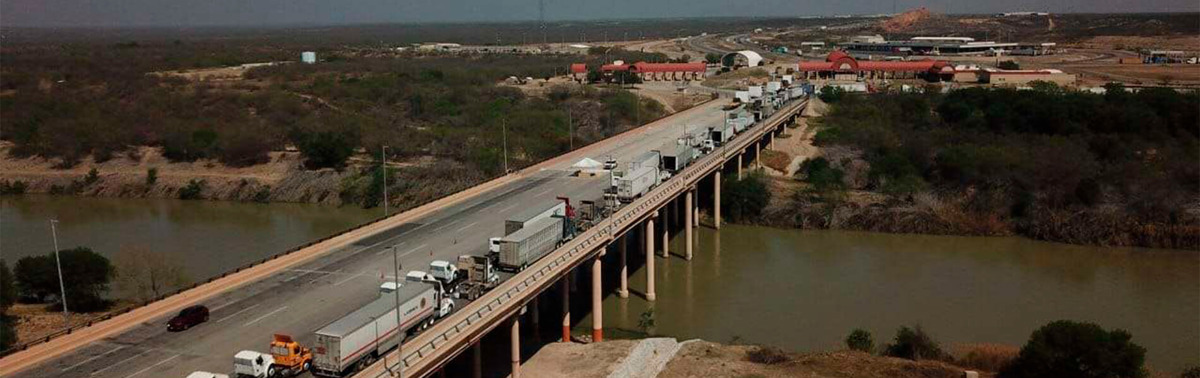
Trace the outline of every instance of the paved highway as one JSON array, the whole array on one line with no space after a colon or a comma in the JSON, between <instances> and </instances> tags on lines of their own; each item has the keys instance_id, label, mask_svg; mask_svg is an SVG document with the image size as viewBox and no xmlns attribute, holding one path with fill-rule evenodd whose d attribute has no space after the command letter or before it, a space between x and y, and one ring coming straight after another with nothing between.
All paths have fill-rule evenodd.
<instances>
[{"instance_id":1,"label":"paved highway","mask_svg":"<svg viewBox=\"0 0 1200 378\"><path fill-rule=\"evenodd\" d=\"M231 372L233 354L240 350L265 351L273 333L291 334L307 346L313 343L315 330L376 298L379 283L391 277L392 254L385 248L396 245L403 269L426 269L430 261L437 259L454 261L461 254L483 254L488 237L501 235L505 218L523 209L553 205L556 196L568 196L574 201L600 198L608 177L571 177L566 170L577 158L542 170L409 222L358 240L350 245L330 251L311 261L280 271L253 283L221 294L203 303L211 309L210 321L184 332L166 332L166 316L137 326L116 336L95 342L18 373L13 377L183 377L192 371ZM604 141L585 155L601 162L609 156L625 161L680 135L685 125L707 125L722 122L722 102L714 101L664 119L622 136Z\"/></svg>"}]
</instances>

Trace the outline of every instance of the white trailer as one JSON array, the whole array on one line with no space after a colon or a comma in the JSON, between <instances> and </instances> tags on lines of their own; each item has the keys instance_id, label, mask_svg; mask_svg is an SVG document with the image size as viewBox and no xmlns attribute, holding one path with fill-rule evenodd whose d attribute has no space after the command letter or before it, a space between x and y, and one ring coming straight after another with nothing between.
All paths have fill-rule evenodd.
<instances>
[{"instance_id":1,"label":"white trailer","mask_svg":"<svg viewBox=\"0 0 1200 378\"><path fill-rule=\"evenodd\" d=\"M680 171L688 165L694 159L695 149L688 143L679 143L675 141L669 141L661 146L658 150L662 157L662 166L663 170L673 173Z\"/></svg>"},{"instance_id":2,"label":"white trailer","mask_svg":"<svg viewBox=\"0 0 1200 378\"><path fill-rule=\"evenodd\" d=\"M566 203L558 200L555 204L546 208L531 208L521 212L505 221L505 235L509 235L535 222L543 219L547 219L553 216L566 216Z\"/></svg>"},{"instance_id":3,"label":"white trailer","mask_svg":"<svg viewBox=\"0 0 1200 378\"><path fill-rule=\"evenodd\" d=\"M648 192L650 188L660 183L661 176L658 168L653 166L646 166L624 172L621 176L614 176L613 181L618 200L625 202L630 202Z\"/></svg>"},{"instance_id":4,"label":"white trailer","mask_svg":"<svg viewBox=\"0 0 1200 378\"><path fill-rule=\"evenodd\" d=\"M537 221L501 239L500 251L497 265L503 269L511 271L520 271L557 247L569 237L564 225L564 218L555 216Z\"/></svg>"},{"instance_id":5,"label":"white trailer","mask_svg":"<svg viewBox=\"0 0 1200 378\"><path fill-rule=\"evenodd\" d=\"M656 151L649 151L640 155L629 163L626 171L631 171L643 167L650 167L659 168L661 161L661 154Z\"/></svg>"},{"instance_id":6,"label":"white trailer","mask_svg":"<svg viewBox=\"0 0 1200 378\"><path fill-rule=\"evenodd\" d=\"M312 371L316 375L328 377L341 377L360 370L400 343L403 335L407 335L414 330L426 328L436 320L453 312L453 301L444 296L438 285L424 282L402 282L396 292L382 293L378 299L317 330ZM400 313L401 325L397 326L397 309ZM397 306L397 291L400 305Z\"/></svg>"},{"instance_id":7,"label":"white trailer","mask_svg":"<svg viewBox=\"0 0 1200 378\"><path fill-rule=\"evenodd\" d=\"M714 145L718 147L723 145L729 141L733 137L735 129L732 125L728 123L720 126L717 126L710 130L710 139Z\"/></svg>"}]
</instances>

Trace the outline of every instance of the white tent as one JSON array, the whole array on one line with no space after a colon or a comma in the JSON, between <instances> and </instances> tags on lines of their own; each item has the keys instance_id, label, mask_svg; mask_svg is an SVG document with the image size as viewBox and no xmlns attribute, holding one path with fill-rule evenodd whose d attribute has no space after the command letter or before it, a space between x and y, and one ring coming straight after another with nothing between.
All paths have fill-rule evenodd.
<instances>
[{"instance_id":1,"label":"white tent","mask_svg":"<svg viewBox=\"0 0 1200 378\"><path fill-rule=\"evenodd\" d=\"M572 168L583 169L599 169L603 167L603 163L597 161L589 158L585 158L572 165Z\"/></svg>"}]
</instances>

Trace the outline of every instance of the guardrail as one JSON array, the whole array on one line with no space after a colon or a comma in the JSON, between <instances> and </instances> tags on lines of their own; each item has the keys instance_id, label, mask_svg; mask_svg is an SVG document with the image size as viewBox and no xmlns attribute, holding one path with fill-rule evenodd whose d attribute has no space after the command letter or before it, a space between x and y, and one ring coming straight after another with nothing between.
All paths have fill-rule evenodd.
<instances>
[{"instance_id":1,"label":"guardrail","mask_svg":"<svg viewBox=\"0 0 1200 378\"><path fill-rule=\"evenodd\" d=\"M714 169L719 169L727 161L729 150L743 149L791 117L808 102L806 97L785 106L770 117L728 143L721 153L710 153L675 176L632 203L617 210L614 214L565 245L536 262L528 268L401 346L402 351L391 351L388 356L355 376L377 378L389 376L396 366L402 364L405 372L415 377L426 376L476 342L486 333L519 312L534 296L555 283L558 278L602 248L627 229L639 223L641 219L699 181ZM383 366L388 361L396 361L395 365Z\"/></svg>"}]
</instances>

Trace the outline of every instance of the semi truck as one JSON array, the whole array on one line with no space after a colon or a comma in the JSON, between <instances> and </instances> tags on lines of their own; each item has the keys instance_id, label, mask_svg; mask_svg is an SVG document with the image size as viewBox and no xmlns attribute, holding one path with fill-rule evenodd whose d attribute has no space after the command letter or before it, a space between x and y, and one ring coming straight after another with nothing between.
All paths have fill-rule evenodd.
<instances>
[{"instance_id":1,"label":"semi truck","mask_svg":"<svg viewBox=\"0 0 1200 378\"><path fill-rule=\"evenodd\" d=\"M461 255L458 259L457 268L461 276L465 276L461 282L457 285L456 291L459 297L471 300L476 299L499 284L499 276L495 269L495 265L492 259L485 256Z\"/></svg>"},{"instance_id":2,"label":"semi truck","mask_svg":"<svg viewBox=\"0 0 1200 378\"><path fill-rule=\"evenodd\" d=\"M734 128L729 122L721 125L713 127L710 131L710 140L715 147L722 146L734 137Z\"/></svg>"},{"instance_id":3,"label":"semi truck","mask_svg":"<svg viewBox=\"0 0 1200 378\"><path fill-rule=\"evenodd\" d=\"M416 330L427 328L437 320L450 314L454 308L453 301L445 296L439 285L426 282L390 282L383 284L384 288L377 299L316 331L315 349L312 370L315 375L327 377L342 377L357 372L400 343L404 336ZM397 325L397 310L400 314L401 324Z\"/></svg>"},{"instance_id":4,"label":"semi truck","mask_svg":"<svg viewBox=\"0 0 1200 378\"><path fill-rule=\"evenodd\" d=\"M549 218L538 220L511 234L501 238L497 264L502 270L513 271L520 271L574 236L567 228L565 217L554 216Z\"/></svg>"},{"instance_id":5,"label":"semi truck","mask_svg":"<svg viewBox=\"0 0 1200 378\"><path fill-rule=\"evenodd\" d=\"M565 216L567 210L565 204L561 202L549 207L540 209L536 208L528 209L510 218L505 221L505 230L504 235L509 235L539 220L548 218L554 216ZM489 253L500 253L501 237L489 238Z\"/></svg>"},{"instance_id":6,"label":"semi truck","mask_svg":"<svg viewBox=\"0 0 1200 378\"><path fill-rule=\"evenodd\" d=\"M648 192L650 188L660 183L662 179L659 170L656 166L644 166L631 170L627 170L619 175L613 174L613 185L618 200L622 202L631 202Z\"/></svg>"},{"instance_id":7,"label":"semi truck","mask_svg":"<svg viewBox=\"0 0 1200 378\"><path fill-rule=\"evenodd\" d=\"M264 353L248 350L239 351L234 357L234 372L237 377L271 378L280 377L289 377L298 375L310 369L313 359L313 352L308 348L304 347L292 339L289 335L275 334L270 345L270 353Z\"/></svg>"},{"instance_id":8,"label":"semi truck","mask_svg":"<svg viewBox=\"0 0 1200 378\"><path fill-rule=\"evenodd\" d=\"M673 140L665 143L656 150L660 153L662 161L662 169L668 172L674 173L679 171L686 167L695 158L695 149L686 140L680 141Z\"/></svg>"}]
</instances>

